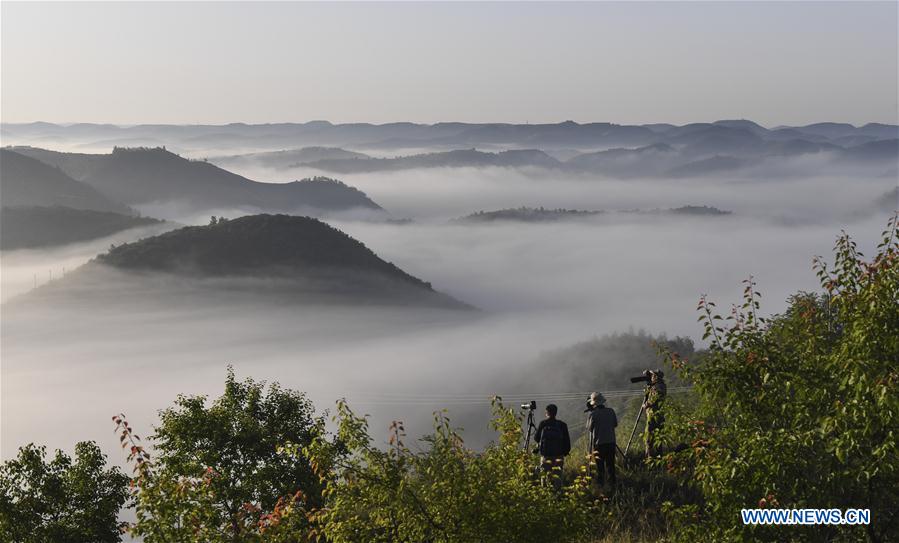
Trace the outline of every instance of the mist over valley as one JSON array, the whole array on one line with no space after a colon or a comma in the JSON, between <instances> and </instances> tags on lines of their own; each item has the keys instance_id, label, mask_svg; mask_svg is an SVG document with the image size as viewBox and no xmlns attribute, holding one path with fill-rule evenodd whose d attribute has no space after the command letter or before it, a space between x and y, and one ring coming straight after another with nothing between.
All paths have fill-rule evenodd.
<instances>
[{"instance_id":1,"label":"mist over valley","mask_svg":"<svg viewBox=\"0 0 899 543\"><path fill-rule=\"evenodd\" d=\"M693 309L701 293L725 306L739 299L741 281L751 274L765 290L764 311L782 311L790 294L817 285L810 265L813 255L827 254L841 228L870 248L896 201L896 127L826 125L768 130L752 123L721 123L683 126L547 125L231 125L218 127L4 124L3 177L3 455L10 455L25 440L63 447L78 436L114 446L105 422L110 413L128 411L136 425L152 427L154 409L179 393L215 393L228 363L238 372L306 391L322 410L343 396L372 416L376 436L393 419L403 419L413 434L427 430L433 410L447 407L475 446L492 437L484 424L491 395L561 394L564 409L578 408L570 394L632 387L614 379L658 364L650 351L638 351L658 337L691 338L702 347ZM549 372L546 355L575 345L595 364ZM619 356L602 337L618 332L642 355ZM115 147L132 141L161 147ZM484 150L446 149L463 145L484 146ZM529 152L503 149L539 145ZM51 149L24 146L40 141ZM410 146L423 153L401 155Z\"/></svg>"}]
</instances>

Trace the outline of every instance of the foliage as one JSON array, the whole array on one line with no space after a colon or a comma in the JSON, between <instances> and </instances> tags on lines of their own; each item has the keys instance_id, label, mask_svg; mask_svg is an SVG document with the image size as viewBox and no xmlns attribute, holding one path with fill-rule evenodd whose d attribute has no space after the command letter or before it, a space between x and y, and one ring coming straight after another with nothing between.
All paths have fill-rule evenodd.
<instances>
[{"instance_id":1,"label":"foliage","mask_svg":"<svg viewBox=\"0 0 899 543\"><path fill-rule=\"evenodd\" d=\"M665 433L672 444L687 437L692 447L665 456L659 463L696 483L705 500L687 507L671 507L672 517L678 520L677 538L684 540L707 539L738 541L775 540L779 541L860 540L883 541L899 532L899 448L896 443L899 426L899 369L899 226L893 217L873 259L867 262L845 233L837 240L832 268L818 258L815 265L824 294L800 293L792 298L787 312L767 319L759 316L759 294L751 277L745 284L743 305L724 318L717 314L714 303L703 299L698 306L711 348L701 365L674 356L671 363L694 385L699 401L696 412L669 422ZM739 521L740 508L769 507L785 508L871 508L872 524L866 527L831 526L747 527Z\"/></svg>"},{"instance_id":2,"label":"foliage","mask_svg":"<svg viewBox=\"0 0 899 543\"><path fill-rule=\"evenodd\" d=\"M344 402L339 402L337 418L337 443L346 448L346 454L339 454L333 442L320 437L304 450L324 482L326 506L313 516L316 533L333 542L438 542L577 541L588 533L595 508L587 492L587 480L579 477L559 495L547 484L537 484L534 458L520 448L521 421L514 411L495 402L493 426L500 434L500 440L479 453L466 448L460 435L443 413L435 413L434 432L423 439L424 449L416 451L406 445L402 423L394 423L387 450L375 446L369 434L367 418L355 415Z\"/></svg>"},{"instance_id":3,"label":"foliage","mask_svg":"<svg viewBox=\"0 0 899 543\"><path fill-rule=\"evenodd\" d=\"M321 486L306 458L278 453L282 443L308 444L323 431L324 420L314 417L314 407L303 394L271 385L250 380L237 381L229 368L224 395L208 406L205 396L179 397L174 407L160 412L160 425L152 439L159 456L152 460L122 416L114 418L135 469L134 492L137 520L131 531L149 543L160 541L249 541L286 508L305 507L306 503L317 505L321 503Z\"/></svg>"},{"instance_id":4,"label":"foliage","mask_svg":"<svg viewBox=\"0 0 899 543\"><path fill-rule=\"evenodd\" d=\"M128 477L116 467L106 468L106 458L94 442L81 442L76 445L74 460L59 449L48 462L46 449L30 444L19 449L18 456L0 465L0 540L25 543L42 543L50 541L61 543L100 543L121 541L121 530L116 516L128 497L127 487Z\"/></svg>"}]
</instances>

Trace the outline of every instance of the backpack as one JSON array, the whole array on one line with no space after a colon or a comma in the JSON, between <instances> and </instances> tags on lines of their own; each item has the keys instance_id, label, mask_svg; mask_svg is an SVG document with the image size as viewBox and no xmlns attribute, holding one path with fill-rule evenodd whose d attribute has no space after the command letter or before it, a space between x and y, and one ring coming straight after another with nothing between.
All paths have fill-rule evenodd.
<instances>
[{"instance_id":1,"label":"backpack","mask_svg":"<svg viewBox=\"0 0 899 543\"><path fill-rule=\"evenodd\" d=\"M553 421L544 426L539 445L539 453L545 457L556 457L565 455L563 434L561 426L558 421Z\"/></svg>"}]
</instances>

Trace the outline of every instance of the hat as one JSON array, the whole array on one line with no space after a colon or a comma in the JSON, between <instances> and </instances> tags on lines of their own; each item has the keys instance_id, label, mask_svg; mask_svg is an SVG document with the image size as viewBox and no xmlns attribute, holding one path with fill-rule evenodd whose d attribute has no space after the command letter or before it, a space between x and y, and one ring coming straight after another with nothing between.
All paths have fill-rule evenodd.
<instances>
[{"instance_id":1,"label":"hat","mask_svg":"<svg viewBox=\"0 0 899 543\"><path fill-rule=\"evenodd\" d=\"M605 405L606 401L605 397L599 392L593 392L590 396L590 400L589 400L592 405Z\"/></svg>"}]
</instances>

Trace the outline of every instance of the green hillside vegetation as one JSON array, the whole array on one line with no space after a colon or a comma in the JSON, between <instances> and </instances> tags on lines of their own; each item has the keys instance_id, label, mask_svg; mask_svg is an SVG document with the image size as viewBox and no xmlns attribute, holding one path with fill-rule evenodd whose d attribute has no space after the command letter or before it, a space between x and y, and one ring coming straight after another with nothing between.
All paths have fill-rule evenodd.
<instances>
[{"instance_id":1,"label":"green hillside vegetation","mask_svg":"<svg viewBox=\"0 0 899 543\"><path fill-rule=\"evenodd\" d=\"M129 214L133 213L127 206L112 200L92 187L72 178L61 170L30 157L7 149L0 149L0 198L3 206L63 206L72 208Z\"/></svg>"},{"instance_id":2,"label":"green hillside vegetation","mask_svg":"<svg viewBox=\"0 0 899 543\"><path fill-rule=\"evenodd\" d=\"M131 228L159 224L163 222L153 218L132 216L111 212L77 209L62 206L44 207L33 206L25 207L8 207L4 206L0 212L0 249L6 250L55 246L101 238Z\"/></svg>"},{"instance_id":3,"label":"green hillside vegetation","mask_svg":"<svg viewBox=\"0 0 899 543\"><path fill-rule=\"evenodd\" d=\"M249 380L239 382L229 373L223 396L210 403L206 398L182 397L161 415L161 424L145 443L121 415L112 417L134 475L129 487L136 519L127 529L145 542L416 542L457 543L663 541L888 542L899 533L899 370L899 216L892 217L872 258L865 258L846 234L838 238L833 262L815 261L821 291L796 293L782 314L763 316L757 284L751 278L743 283L743 302L726 317L719 315L714 302L703 297L697 307L708 350L688 356L692 346L685 340L660 341L667 368L692 389L687 401L665 401L660 453L646 460L633 455L625 460L617 490L597 487L588 469L570 470L558 494L535 473L538 459L523 447L523 411L495 399L491 426L497 438L481 451L469 448L444 412L434 413L434 432L418 440L408 437L401 421L390 425L386 442L346 400L338 401L331 427L315 415L302 394ZM7 462L0 472L0 536L39 533L55 518L27 513L42 506L50 490L23 477L22 463ZM870 508L870 525L751 526L741 523L740 509L753 508ZM607 375L591 366L594 349L589 342L545 355L543 364L559 362L554 371ZM595 340L626 356L650 353L630 340L611 336ZM84 511L74 522L86 524L111 517L79 502Z\"/></svg>"}]
</instances>

